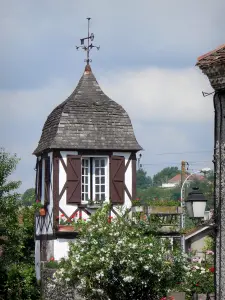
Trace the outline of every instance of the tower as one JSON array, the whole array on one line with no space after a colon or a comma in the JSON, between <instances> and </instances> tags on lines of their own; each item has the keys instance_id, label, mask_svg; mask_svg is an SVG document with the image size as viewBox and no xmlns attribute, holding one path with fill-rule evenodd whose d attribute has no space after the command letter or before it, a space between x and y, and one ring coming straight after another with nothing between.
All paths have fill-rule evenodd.
<instances>
[{"instance_id":1,"label":"tower","mask_svg":"<svg viewBox=\"0 0 225 300\"><path fill-rule=\"evenodd\" d=\"M88 29L88 37L81 40L81 46L87 53L86 66L77 86L70 96L53 110L47 118L42 130L42 134L37 147L33 154L37 157L36 180L36 191L37 197L46 208L46 216L36 215L35 233L36 245L35 255L37 279L40 279L40 261L47 261L52 257L59 259L67 255L69 241L77 236L72 227L60 225L60 217L68 224L75 218L88 219L93 211L91 203L111 202L111 215L118 215L118 206L132 207L132 200L136 195L136 153L142 149L136 140L130 119L123 107L112 100L102 91L93 73L90 65L89 50L95 47L89 41L94 39L93 34L90 35ZM88 46L84 46L84 39L88 40ZM88 25L90 20L88 17Z\"/></svg>"}]
</instances>

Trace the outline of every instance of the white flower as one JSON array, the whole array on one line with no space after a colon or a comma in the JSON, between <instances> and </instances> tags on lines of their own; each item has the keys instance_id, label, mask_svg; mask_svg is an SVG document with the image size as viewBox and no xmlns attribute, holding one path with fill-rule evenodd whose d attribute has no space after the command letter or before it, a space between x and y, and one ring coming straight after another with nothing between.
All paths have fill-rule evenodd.
<instances>
[{"instance_id":1,"label":"white flower","mask_svg":"<svg viewBox=\"0 0 225 300\"><path fill-rule=\"evenodd\" d=\"M133 282L131 281L135 278L131 276L127 276L122 279L126 282Z\"/></svg>"}]
</instances>

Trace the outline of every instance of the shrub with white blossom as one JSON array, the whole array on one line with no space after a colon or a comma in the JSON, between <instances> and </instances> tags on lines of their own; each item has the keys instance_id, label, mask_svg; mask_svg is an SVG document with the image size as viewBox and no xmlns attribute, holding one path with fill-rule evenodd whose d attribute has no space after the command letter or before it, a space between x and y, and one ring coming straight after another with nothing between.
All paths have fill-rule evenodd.
<instances>
[{"instance_id":1,"label":"shrub with white blossom","mask_svg":"<svg viewBox=\"0 0 225 300\"><path fill-rule=\"evenodd\" d=\"M196 256L194 251L189 251L189 258L190 262L186 268L187 272L183 282L180 282L176 289L180 291L186 291L186 300L192 299L192 293L201 294L214 293L215 289L214 284L214 274L215 270L214 265L214 253L211 249L204 252L205 256L201 257Z\"/></svg>"},{"instance_id":2,"label":"shrub with white blossom","mask_svg":"<svg viewBox=\"0 0 225 300\"><path fill-rule=\"evenodd\" d=\"M156 300L167 294L169 290L174 288L183 278L185 273L186 259L177 251L171 249L170 243L151 234L150 225L148 220L138 222L130 217L126 214L120 217L113 218L109 217L109 206L105 206L94 215L88 222L81 224L79 230L80 234L76 241L70 244L69 257L61 262L61 267L55 274L56 280L65 281L70 284L76 286L81 295L85 296L86 299L119 300L131 299L142 300Z\"/></svg>"}]
</instances>

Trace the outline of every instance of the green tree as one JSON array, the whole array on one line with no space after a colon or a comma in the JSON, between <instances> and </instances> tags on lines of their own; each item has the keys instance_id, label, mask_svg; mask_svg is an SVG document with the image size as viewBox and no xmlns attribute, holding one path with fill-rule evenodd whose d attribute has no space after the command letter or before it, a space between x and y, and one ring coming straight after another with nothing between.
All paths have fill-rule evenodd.
<instances>
[{"instance_id":1,"label":"green tree","mask_svg":"<svg viewBox=\"0 0 225 300\"><path fill-rule=\"evenodd\" d=\"M151 177L147 175L147 172L142 169L139 169L136 174L137 176L137 189L145 189L152 185L152 181Z\"/></svg>"},{"instance_id":2,"label":"green tree","mask_svg":"<svg viewBox=\"0 0 225 300\"><path fill-rule=\"evenodd\" d=\"M22 199L22 205L26 206L30 206L34 203L36 199L35 198L35 190L34 188L30 188L26 190L22 196L21 201Z\"/></svg>"},{"instance_id":3,"label":"green tree","mask_svg":"<svg viewBox=\"0 0 225 300\"><path fill-rule=\"evenodd\" d=\"M15 155L11 155L5 152L3 148L0 151L0 241L1 245L0 266L0 300L31 300L38 299L38 290L36 285L34 265L34 241L33 232L34 208L32 207L27 208L21 207L20 195L16 191L20 184L20 181L11 181L8 179L12 172L15 170L18 159Z\"/></svg>"},{"instance_id":4,"label":"green tree","mask_svg":"<svg viewBox=\"0 0 225 300\"><path fill-rule=\"evenodd\" d=\"M154 186L146 189L138 190L137 196L139 197L142 203L148 202L146 201L148 200L174 200L172 196L173 194L173 190L171 189L163 188Z\"/></svg>"},{"instance_id":5,"label":"green tree","mask_svg":"<svg viewBox=\"0 0 225 300\"><path fill-rule=\"evenodd\" d=\"M168 183L166 182L173 177L178 174L180 174L180 169L179 171L178 167L166 167L159 172L153 176L153 185L156 186L161 186L163 182L164 183Z\"/></svg>"}]
</instances>

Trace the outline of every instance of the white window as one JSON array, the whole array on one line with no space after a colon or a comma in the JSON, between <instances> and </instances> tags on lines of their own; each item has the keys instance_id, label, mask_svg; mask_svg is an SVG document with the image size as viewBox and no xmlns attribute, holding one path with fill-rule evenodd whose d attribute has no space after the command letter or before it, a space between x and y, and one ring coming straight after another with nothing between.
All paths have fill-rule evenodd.
<instances>
[{"instance_id":1,"label":"white window","mask_svg":"<svg viewBox=\"0 0 225 300\"><path fill-rule=\"evenodd\" d=\"M83 158L82 161L82 201L86 201L90 200L97 201L102 201L106 200L107 196L107 158L101 157L91 157L87 158Z\"/></svg>"}]
</instances>

